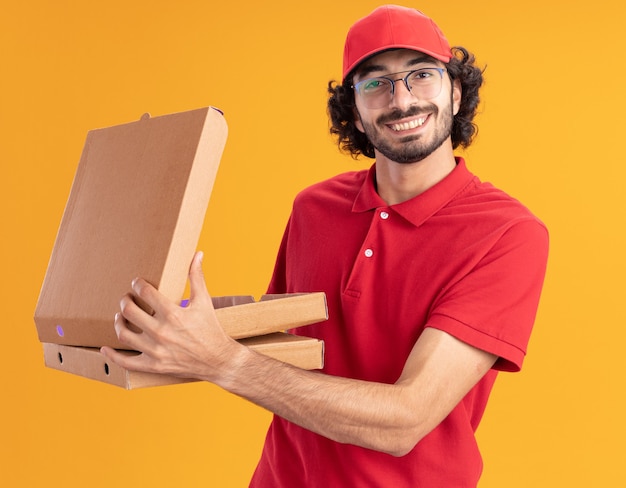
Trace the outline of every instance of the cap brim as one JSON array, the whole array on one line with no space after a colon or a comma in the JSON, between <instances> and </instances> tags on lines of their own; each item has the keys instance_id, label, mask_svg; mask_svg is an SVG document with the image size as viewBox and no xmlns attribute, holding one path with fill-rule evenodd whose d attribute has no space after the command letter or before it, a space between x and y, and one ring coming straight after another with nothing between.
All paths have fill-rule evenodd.
<instances>
[{"instance_id":1,"label":"cap brim","mask_svg":"<svg viewBox=\"0 0 626 488\"><path fill-rule=\"evenodd\" d=\"M378 48L366 53L352 63L344 76L343 81L345 81L356 69L362 63L374 56L390 50L399 49L406 49L423 53L445 63L449 62L452 56L448 56L425 49L417 49L413 46L404 44L392 44L382 48Z\"/></svg>"}]
</instances>

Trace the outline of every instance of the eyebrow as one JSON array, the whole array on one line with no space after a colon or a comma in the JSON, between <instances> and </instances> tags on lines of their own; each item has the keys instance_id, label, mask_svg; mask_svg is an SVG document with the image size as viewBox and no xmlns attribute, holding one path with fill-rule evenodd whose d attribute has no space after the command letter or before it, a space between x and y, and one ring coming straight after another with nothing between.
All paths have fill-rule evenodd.
<instances>
[{"instance_id":1,"label":"eyebrow","mask_svg":"<svg viewBox=\"0 0 626 488\"><path fill-rule=\"evenodd\" d=\"M359 69L357 74L361 80L373 73L381 71L385 72L388 68L384 65L376 64L369 64ZM406 63L406 66L410 68L422 63L429 62L436 63L436 61L433 57L423 54L411 59L411 60Z\"/></svg>"}]
</instances>

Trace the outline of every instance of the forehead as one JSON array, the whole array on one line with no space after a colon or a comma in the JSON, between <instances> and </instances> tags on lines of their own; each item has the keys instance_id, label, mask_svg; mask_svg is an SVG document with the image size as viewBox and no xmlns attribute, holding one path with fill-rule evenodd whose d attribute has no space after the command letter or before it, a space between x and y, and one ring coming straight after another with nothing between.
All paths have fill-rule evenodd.
<instances>
[{"instance_id":1,"label":"forehead","mask_svg":"<svg viewBox=\"0 0 626 488\"><path fill-rule=\"evenodd\" d=\"M415 69L421 65L436 66L442 66L441 62L430 56L422 52L406 49L393 49L375 55L361 63L356 70L354 77L355 81L370 76L376 76L408 70Z\"/></svg>"}]
</instances>

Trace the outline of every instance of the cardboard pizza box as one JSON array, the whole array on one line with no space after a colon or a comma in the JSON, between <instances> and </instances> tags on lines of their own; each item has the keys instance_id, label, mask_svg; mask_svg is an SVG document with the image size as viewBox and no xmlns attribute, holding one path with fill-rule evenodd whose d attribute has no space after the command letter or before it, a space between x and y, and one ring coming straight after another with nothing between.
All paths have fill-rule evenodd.
<instances>
[{"instance_id":1,"label":"cardboard pizza box","mask_svg":"<svg viewBox=\"0 0 626 488\"><path fill-rule=\"evenodd\" d=\"M111 127L89 131L58 232L35 312L34 318L40 341L85 346L119 346L111 329L111 317L118 311L120 298L129 289L131 281L138 276L143 277L170 299L179 300L184 292L190 263L198 242L213 185L227 136L227 126L222 113L211 107L152 118L146 114L138 121Z\"/></svg>"},{"instance_id":2,"label":"cardboard pizza box","mask_svg":"<svg viewBox=\"0 0 626 488\"><path fill-rule=\"evenodd\" d=\"M102 356L97 348L80 347L43 343L45 365L50 368L128 389L132 389L186 383L194 380L179 378L173 376L150 373L134 372L109 362ZM304 369L319 369L323 367L323 341L280 332L261 336L244 339L240 341L257 352ZM122 351L130 355L138 353L130 351Z\"/></svg>"},{"instance_id":3,"label":"cardboard pizza box","mask_svg":"<svg viewBox=\"0 0 626 488\"><path fill-rule=\"evenodd\" d=\"M171 300L180 301L186 285L189 267L196 249L227 135L227 126L222 112L212 106L199 109L156 117L146 114L137 121L111 127L89 131L58 232L34 315L39 340L43 343L96 349L104 345L119 349L124 348L115 335L113 321L120 299L128 290L133 277L143 277ZM325 297L320 293L289 296L267 297L256 303L252 298L223 297L215 300L219 320L230 335L238 339L270 333L325 320L327 316Z\"/></svg>"}]
</instances>

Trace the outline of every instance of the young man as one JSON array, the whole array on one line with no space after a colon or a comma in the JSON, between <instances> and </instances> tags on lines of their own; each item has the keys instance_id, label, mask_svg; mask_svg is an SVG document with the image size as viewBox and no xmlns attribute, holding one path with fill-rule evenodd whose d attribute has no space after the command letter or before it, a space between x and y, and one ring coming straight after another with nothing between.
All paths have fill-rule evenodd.
<instances>
[{"instance_id":1,"label":"young man","mask_svg":"<svg viewBox=\"0 0 626 488\"><path fill-rule=\"evenodd\" d=\"M547 229L520 203L471 174L462 158L455 158L453 148L470 145L482 74L464 48L452 50L436 24L416 10L384 5L356 23L347 35L342 84L330 84L329 113L341 148L376 159L370 170L344 174L304 190L297 198L280 248L269 293L324 291L328 299L329 321L293 331L325 340L325 366L322 372L304 371L254 353L226 336L216 319L201 271L201 253L195 257L190 270L191 298L187 309L169 302L141 278L132 282L133 293L123 297L115 325L119 339L144 354L129 359L103 347L103 355L127 368L208 380L275 413L251 487L476 487L483 466L474 436L498 370L520 370L537 308L547 257ZM133 295L141 298L156 311L151 317L134 304ZM133 333L127 323L138 325L144 334Z\"/></svg>"}]
</instances>

